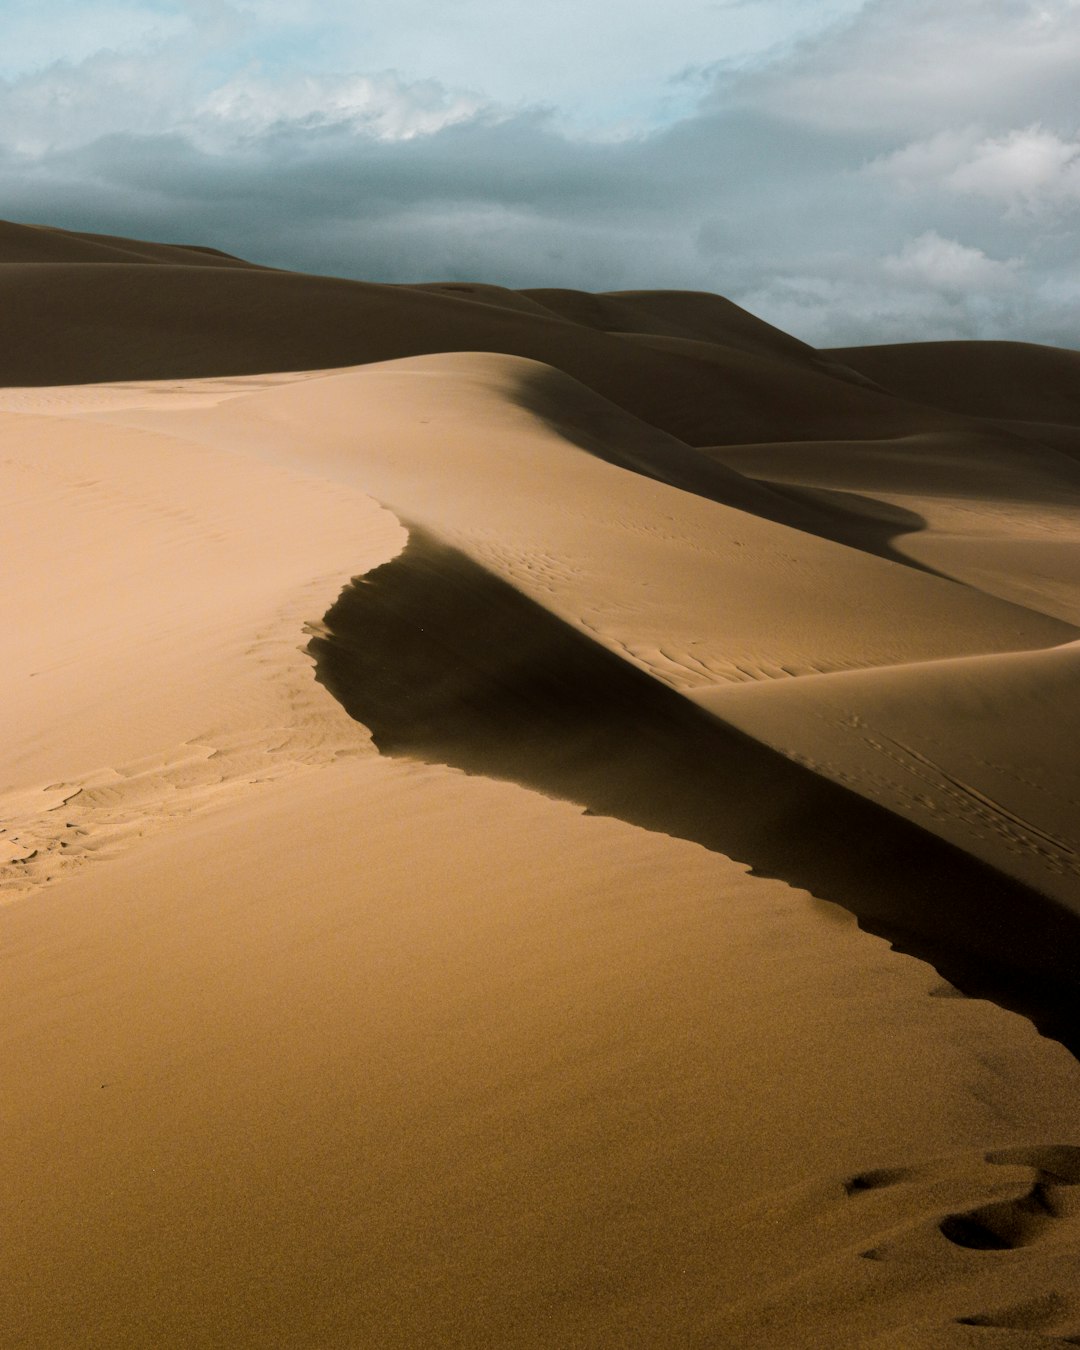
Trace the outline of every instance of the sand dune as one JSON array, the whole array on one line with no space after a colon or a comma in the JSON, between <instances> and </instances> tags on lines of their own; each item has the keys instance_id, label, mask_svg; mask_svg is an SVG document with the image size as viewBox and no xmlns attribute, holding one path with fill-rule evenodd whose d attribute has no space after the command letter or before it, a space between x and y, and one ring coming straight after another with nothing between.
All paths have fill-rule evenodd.
<instances>
[{"instance_id":1,"label":"sand dune","mask_svg":"<svg viewBox=\"0 0 1080 1350\"><path fill-rule=\"evenodd\" d=\"M215 249L198 246L166 245L97 234L75 233L47 226L17 224L0 221L0 265L35 264L155 264L160 266L231 267L260 270L256 265Z\"/></svg>"},{"instance_id":2,"label":"sand dune","mask_svg":"<svg viewBox=\"0 0 1080 1350\"><path fill-rule=\"evenodd\" d=\"M24 341L5 350L0 380L15 385L184 377L335 367L449 350L502 352L529 357L563 370L642 419L696 445L781 436L856 436L868 421L890 425L902 433L950 421L940 410L921 410L869 387L857 373L839 379L837 362L814 357L798 343L798 360L774 342L762 344L762 323L717 297L695 297L695 323L701 325L699 309L716 307L725 344L696 340L660 352L643 345L649 334L598 331L557 315L522 296L485 288L386 286L238 267L191 267L187 250L182 266L148 268L139 261L86 265L84 236L74 236L71 258L53 258L29 264L26 252L39 241L19 238L9 263L0 262L0 300Z\"/></svg>"},{"instance_id":3,"label":"sand dune","mask_svg":"<svg viewBox=\"0 0 1080 1350\"><path fill-rule=\"evenodd\" d=\"M973 341L957 341L873 346L855 349L834 349L827 354L901 396L977 418L1028 419L1077 425L1080 421L1077 385L1080 374L1080 353L1026 343Z\"/></svg>"},{"instance_id":4,"label":"sand dune","mask_svg":"<svg viewBox=\"0 0 1080 1350\"><path fill-rule=\"evenodd\" d=\"M1071 1343L1080 1337L1080 1134L1080 1004L1080 778L1072 708L1080 648L1076 355L1013 344L940 344L818 353L716 296L636 291L604 296L447 283L397 288L275 272L201 250L12 225L0 230L0 281L13 341L2 358L5 664L0 794L4 1172L0 1342L23 1347L953 1347Z\"/></svg>"},{"instance_id":5,"label":"sand dune","mask_svg":"<svg viewBox=\"0 0 1080 1350\"><path fill-rule=\"evenodd\" d=\"M156 267L120 263L104 266L60 263L0 267L0 300L27 341L6 351L0 375L10 385L185 377L333 367L450 350L506 352L535 359L563 370L646 421L696 445L770 437L851 436L879 417L902 433L949 419L947 413L923 411L833 374L834 367L797 363L735 347L719 350L711 344L601 333L558 318L439 292L236 268ZM675 343L664 351L649 347L646 341Z\"/></svg>"},{"instance_id":6,"label":"sand dune","mask_svg":"<svg viewBox=\"0 0 1080 1350\"><path fill-rule=\"evenodd\" d=\"M715 448L710 457L776 490L792 490L852 521L850 539L857 542L859 523L873 540L888 536L893 557L905 558L982 591L1075 624L1079 620L1076 551L1080 538L1080 479L1075 461L1045 444L1006 435L972 431L864 441L769 444Z\"/></svg>"},{"instance_id":7,"label":"sand dune","mask_svg":"<svg viewBox=\"0 0 1080 1350\"><path fill-rule=\"evenodd\" d=\"M1078 750L1074 723L1060 714L1076 686L1080 644L1071 643L1047 651L963 658L841 674L754 690L745 687L699 693L698 700L721 716L839 782L843 782L1055 897L1066 907L1077 910L1080 858L1075 773Z\"/></svg>"}]
</instances>

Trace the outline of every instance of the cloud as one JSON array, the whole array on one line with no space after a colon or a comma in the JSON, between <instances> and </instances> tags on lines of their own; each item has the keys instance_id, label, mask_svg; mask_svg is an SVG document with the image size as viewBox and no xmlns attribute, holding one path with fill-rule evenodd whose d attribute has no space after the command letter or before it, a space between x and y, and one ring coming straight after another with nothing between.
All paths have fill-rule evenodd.
<instances>
[{"instance_id":1,"label":"cloud","mask_svg":"<svg viewBox=\"0 0 1080 1350\"><path fill-rule=\"evenodd\" d=\"M7 0L4 9L4 39L0 54L0 78L11 79L64 62L78 63L102 50L138 51L184 32L191 26L181 7L148 4L141 0Z\"/></svg>"},{"instance_id":2,"label":"cloud","mask_svg":"<svg viewBox=\"0 0 1080 1350\"><path fill-rule=\"evenodd\" d=\"M432 80L447 88L472 92L516 112L537 104L551 109L562 126L593 135L625 135L686 115L698 97L699 85L685 73L700 68L704 52L712 62L745 63L798 34L813 32L866 0L670 0L661 8L650 0L549 0L542 6L496 0L396 0L391 6L357 5L354 0L7 0L19 12L9 20L7 10L0 73L11 79L31 76L60 61L73 66L102 52L152 55L156 40L172 36L176 53L183 41L213 53L210 65L224 80L251 65L271 79L301 70L315 77L395 72L406 86Z\"/></svg>"},{"instance_id":3,"label":"cloud","mask_svg":"<svg viewBox=\"0 0 1080 1350\"><path fill-rule=\"evenodd\" d=\"M805 339L825 345L925 337L1014 337L1079 346L1080 247L1070 224L1080 198L1080 143L1073 120L1072 74L1080 57L1080 4L1054 0L958 0L943 9L920 0L877 0L751 69L716 68L706 97L678 118L613 136L569 128L558 109L500 101L478 86L353 63L303 69L270 60L262 27L273 2L276 23L306 31L312 9L305 0L249 0L242 8L212 3L186 30L157 37L139 53L104 50L0 85L0 194L11 217L106 232L206 243L273 265L390 281L472 278L517 285L715 289ZM412 0L405 10L419 22L426 4ZM474 18L488 0L469 0Z\"/></svg>"},{"instance_id":4,"label":"cloud","mask_svg":"<svg viewBox=\"0 0 1080 1350\"><path fill-rule=\"evenodd\" d=\"M850 21L807 43L788 59L765 70L724 84L718 93L774 108L782 105L801 124L831 130L856 128L903 139L932 136L944 129L980 124L994 130L1075 116L1076 61L1080 46L1080 5L1074 0L948 0L871 0Z\"/></svg>"},{"instance_id":5,"label":"cloud","mask_svg":"<svg viewBox=\"0 0 1080 1350\"><path fill-rule=\"evenodd\" d=\"M1019 203L1032 207L1056 199L1071 201L1080 200L1080 142L1063 138L1036 124L980 143L967 161L958 165L948 177L948 186L957 191L968 192L1012 205Z\"/></svg>"},{"instance_id":6,"label":"cloud","mask_svg":"<svg viewBox=\"0 0 1080 1350\"><path fill-rule=\"evenodd\" d=\"M244 71L217 87L197 106L190 120L192 132L213 138L216 130L223 139L264 135L278 128L348 128L351 132L381 140L403 140L434 133L456 123L474 118L485 107L482 98L462 92L452 93L433 80L407 84L392 72L375 75L296 75L274 80L254 71Z\"/></svg>"},{"instance_id":7,"label":"cloud","mask_svg":"<svg viewBox=\"0 0 1080 1350\"><path fill-rule=\"evenodd\" d=\"M1017 259L999 260L990 258L979 249L968 247L954 240L943 238L934 231L928 231L915 239L908 241L898 253L886 257L883 261L883 269L889 276L946 294L979 293L985 294L1015 287L1020 264Z\"/></svg>"},{"instance_id":8,"label":"cloud","mask_svg":"<svg viewBox=\"0 0 1080 1350\"><path fill-rule=\"evenodd\" d=\"M283 130L318 134L327 128L348 129L359 139L400 140L433 133L479 114L488 105L477 95L446 89L434 79L408 84L393 72L341 75L292 74L274 78L252 66L218 82L209 82L201 72L201 54L186 37L162 45L150 54L101 51L75 65L59 63L31 76L0 85L0 126L6 148L32 157L93 145L102 137L141 135L182 134L195 146L224 153L242 153L258 137L273 137Z\"/></svg>"},{"instance_id":9,"label":"cloud","mask_svg":"<svg viewBox=\"0 0 1080 1350\"><path fill-rule=\"evenodd\" d=\"M879 162L873 169L900 182L907 190L932 190L972 196L1003 207L1008 214L1035 217L1066 214L1080 206L1080 138L1060 135L1038 123L993 137L967 135L939 136L931 142L913 144Z\"/></svg>"}]
</instances>

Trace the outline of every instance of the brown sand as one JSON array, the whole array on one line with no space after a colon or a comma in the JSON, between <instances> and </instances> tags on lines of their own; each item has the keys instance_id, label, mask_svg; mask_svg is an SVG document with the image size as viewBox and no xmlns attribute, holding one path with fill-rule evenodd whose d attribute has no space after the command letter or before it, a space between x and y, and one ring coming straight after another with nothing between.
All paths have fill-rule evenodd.
<instances>
[{"instance_id":1,"label":"brown sand","mask_svg":"<svg viewBox=\"0 0 1080 1350\"><path fill-rule=\"evenodd\" d=\"M1032 426L1080 424L1061 353L994 345L924 362L918 348L818 354L716 297L374 286L272 272L197 251L10 225L0 237L0 286L20 338L4 357L5 661L2 867L4 1166L0 1343L23 1347L1030 1346L1080 1336L1080 1064L1006 1003L1075 1045L1080 888L1074 695L1080 636L1076 462ZM1015 401L979 397L980 370L1015 373Z\"/></svg>"}]
</instances>

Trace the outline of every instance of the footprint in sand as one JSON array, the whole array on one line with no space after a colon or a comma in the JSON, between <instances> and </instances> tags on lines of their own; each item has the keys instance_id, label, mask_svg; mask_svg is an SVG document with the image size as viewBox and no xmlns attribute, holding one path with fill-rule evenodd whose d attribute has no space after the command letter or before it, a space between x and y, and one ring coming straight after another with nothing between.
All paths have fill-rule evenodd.
<instances>
[{"instance_id":1,"label":"footprint in sand","mask_svg":"<svg viewBox=\"0 0 1080 1350\"><path fill-rule=\"evenodd\" d=\"M987 1154L987 1161L993 1164L1027 1170L1029 1183L1018 1196L961 1213L948 1215L939 1226L942 1235L957 1246L978 1250L1011 1250L1052 1238L1065 1220L1070 1236L1080 1237L1080 1147L1060 1146L1009 1149Z\"/></svg>"},{"instance_id":2,"label":"footprint in sand","mask_svg":"<svg viewBox=\"0 0 1080 1350\"><path fill-rule=\"evenodd\" d=\"M985 1313L958 1318L956 1324L960 1326L985 1329L990 1332L989 1343L1000 1340L994 1333L1002 1331L1010 1331L1034 1334L1038 1342L1050 1345L1080 1345L1080 1300L1052 1292Z\"/></svg>"},{"instance_id":3,"label":"footprint in sand","mask_svg":"<svg viewBox=\"0 0 1080 1350\"><path fill-rule=\"evenodd\" d=\"M943 1237L964 1263L965 1283L980 1267L1000 1278L1004 1302L954 1316L951 1327L969 1329L964 1345L982 1344L984 1331L987 1345L1080 1345L1080 1284L1071 1279L1059 1280L1062 1266L1077 1270L1080 1262L1073 1259L1080 1250L1080 1146L1048 1145L994 1150L983 1155L982 1162L1003 1170L1000 1184L991 1179L984 1192L994 1196L988 1203L949 1212L931 1224L903 1225L884 1234L884 1242L859 1254L874 1262L918 1263L933 1259L933 1245ZM918 1169L884 1169L857 1174L843 1181L845 1194L856 1201L868 1192L929 1187L946 1172L930 1166ZM1051 1262L1039 1280L1030 1261L1037 1249ZM960 1346L946 1324L938 1328L943 1346ZM1036 1292L1038 1282L1053 1283ZM1015 1334L1003 1341L1005 1331Z\"/></svg>"},{"instance_id":4,"label":"footprint in sand","mask_svg":"<svg viewBox=\"0 0 1080 1350\"><path fill-rule=\"evenodd\" d=\"M917 1173L907 1168L873 1170L857 1174L844 1180L843 1184L845 1192L849 1195L856 1195L867 1191L883 1189L901 1182L913 1179Z\"/></svg>"}]
</instances>

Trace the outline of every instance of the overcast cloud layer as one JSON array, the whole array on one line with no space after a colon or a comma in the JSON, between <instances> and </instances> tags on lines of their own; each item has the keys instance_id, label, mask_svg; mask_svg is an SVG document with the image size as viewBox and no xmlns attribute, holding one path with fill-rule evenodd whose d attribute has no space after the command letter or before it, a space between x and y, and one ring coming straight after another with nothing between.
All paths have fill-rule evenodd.
<instances>
[{"instance_id":1,"label":"overcast cloud layer","mask_svg":"<svg viewBox=\"0 0 1080 1350\"><path fill-rule=\"evenodd\" d=\"M212 0L50 4L5 6L4 80L0 84L0 216L76 228L216 246L271 265L377 280L482 280L511 285L609 289L675 287L717 290L802 338L821 345L947 337L1010 337L1080 347L1080 138L1075 74L1080 68L1080 0L838 0L832 9L803 0L673 0L662 10L656 3L552 0L541 13L501 0L399 0L392 23L364 5L263 0L235 7Z\"/></svg>"}]
</instances>

